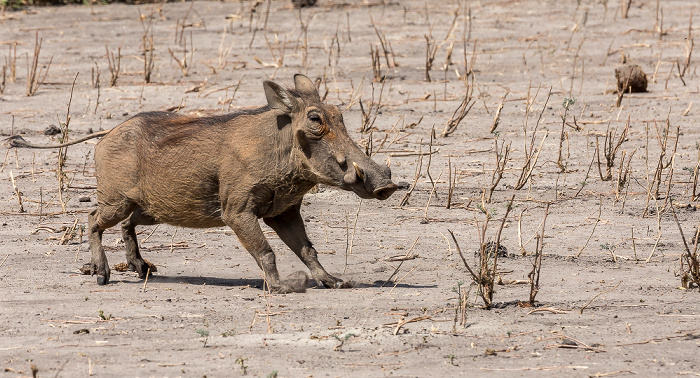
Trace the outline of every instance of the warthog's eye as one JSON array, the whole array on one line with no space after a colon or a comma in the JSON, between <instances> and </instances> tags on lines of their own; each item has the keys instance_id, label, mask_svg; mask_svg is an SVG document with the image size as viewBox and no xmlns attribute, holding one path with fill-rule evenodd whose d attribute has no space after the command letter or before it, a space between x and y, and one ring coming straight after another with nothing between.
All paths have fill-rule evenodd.
<instances>
[{"instance_id":1,"label":"warthog's eye","mask_svg":"<svg viewBox=\"0 0 700 378\"><path fill-rule=\"evenodd\" d=\"M309 131L314 135L319 136L323 135L326 131L326 127L320 114L316 111L312 111L307 114L308 121L312 121L308 125Z\"/></svg>"},{"instance_id":2,"label":"warthog's eye","mask_svg":"<svg viewBox=\"0 0 700 378\"><path fill-rule=\"evenodd\" d=\"M310 121L319 123L322 122L322 118L321 117L318 113L314 112L312 112L308 114L308 118Z\"/></svg>"}]
</instances>

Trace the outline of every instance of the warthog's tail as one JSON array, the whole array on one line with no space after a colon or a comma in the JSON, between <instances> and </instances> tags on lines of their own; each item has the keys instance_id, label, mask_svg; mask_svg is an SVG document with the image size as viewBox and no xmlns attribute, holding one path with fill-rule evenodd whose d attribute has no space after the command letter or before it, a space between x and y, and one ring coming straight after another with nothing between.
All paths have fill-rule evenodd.
<instances>
[{"instance_id":1,"label":"warthog's tail","mask_svg":"<svg viewBox=\"0 0 700 378\"><path fill-rule=\"evenodd\" d=\"M18 135L15 135L5 139L5 142L9 148L15 147L20 148L48 149L65 147L76 144L81 143L88 140L96 138L101 137L109 133L112 130L105 130L99 132L93 133L79 139L64 143L60 144L52 145L37 145L29 143L25 139Z\"/></svg>"}]
</instances>

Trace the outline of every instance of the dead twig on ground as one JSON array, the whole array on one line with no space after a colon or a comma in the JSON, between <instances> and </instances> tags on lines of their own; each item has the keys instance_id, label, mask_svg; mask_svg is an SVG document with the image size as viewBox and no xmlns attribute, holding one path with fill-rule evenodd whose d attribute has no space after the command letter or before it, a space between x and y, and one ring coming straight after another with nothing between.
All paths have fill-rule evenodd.
<instances>
[{"instance_id":1,"label":"dead twig on ground","mask_svg":"<svg viewBox=\"0 0 700 378\"><path fill-rule=\"evenodd\" d=\"M594 300L600 296L608 293L613 291L614 290L618 287L619 287L622 282L621 280L618 284L611 288L603 292L599 293L589 300L580 310L580 314L583 314L584 309L586 309Z\"/></svg>"},{"instance_id":2,"label":"dead twig on ground","mask_svg":"<svg viewBox=\"0 0 700 378\"><path fill-rule=\"evenodd\" d=\"M602 196L603 195L599 196L599 208L598 215L595 222L592 230L591 233L588 238L584 244L580 249L576 256L578 258L586 247L593 235L597 226L601 220L602 208Z\"/></svg>"}]
</instances>

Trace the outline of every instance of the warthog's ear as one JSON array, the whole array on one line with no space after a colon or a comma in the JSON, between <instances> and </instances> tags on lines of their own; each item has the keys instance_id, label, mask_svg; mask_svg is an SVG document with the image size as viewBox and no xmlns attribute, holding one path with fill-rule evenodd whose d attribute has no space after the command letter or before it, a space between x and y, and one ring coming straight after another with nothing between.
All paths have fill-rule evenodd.
<instances>
[{"instance_id":1,"label":"warthog's ear","mask_svg":"<svg viewBox=\"0 0 700 378\"><path fill-rule=\"evenodd\" d=\"M295 85L295 89L299 92L310 97L319 102L321 101L318 91L316 87L312 81L307 77L301 74L296 74L294 77Z\"/></svg>"},{"instance_id":2,"label":"warthog's ear","mask_svg":"<svg viewBox=\"0 0 700 378\"><path fill-rule=\"evenodd\" d=\"M293 112L299 105L298 100L288 91L272 81L265 81L263 85L268 105L273 108L281 110L288 114Z\"/></svg>"}]
</instances>

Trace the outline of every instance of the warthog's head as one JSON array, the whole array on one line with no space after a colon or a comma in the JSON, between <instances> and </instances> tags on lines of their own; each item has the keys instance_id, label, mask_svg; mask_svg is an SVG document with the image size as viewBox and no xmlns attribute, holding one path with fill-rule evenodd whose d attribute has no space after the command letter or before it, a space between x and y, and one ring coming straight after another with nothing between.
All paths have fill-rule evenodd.
<instances>
[{"instance_id":1,"label":"warthog's head","mask_svg":"<svg viewBox=\"0 0 700 378\"><path fill-rule=\"evenodd\" d=\"M345 127L340 110L335 106L322 103L316 87L310 79L298 73L294 78L296 90L286 90L270 80L263 83L269 106L282 111L291 119L292 136L300 164L321 183L352 191L362 198L373 198L384 200L396 191L397 187L391 180L391 172L389 167L377 164L367 156L349 136Z\"/></svg>"}]
</instances>

